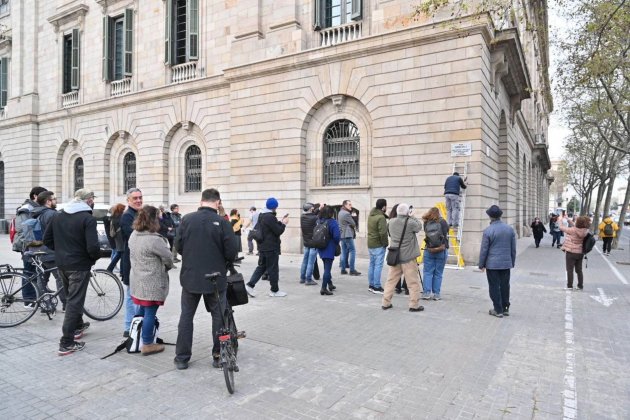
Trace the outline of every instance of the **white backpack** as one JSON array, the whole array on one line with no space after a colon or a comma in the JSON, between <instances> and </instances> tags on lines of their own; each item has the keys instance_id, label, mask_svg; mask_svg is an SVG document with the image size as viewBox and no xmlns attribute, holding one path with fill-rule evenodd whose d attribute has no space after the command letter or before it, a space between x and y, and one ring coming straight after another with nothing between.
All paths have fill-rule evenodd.
<instances>
[{"instance_id":1,"label":"white backpack","mask_svg":"<svg viewBox=\"0 0 630 420\"><path fill-rule=\"evenodd\" d=\"M126 348L128 353L137 353L141 352L142 344L142 332L143 316L134 316L130 326L129 337L126 342ZM154 331L153 333L154 339L153 344L157 343L158 338L159 326L159 321L157 317L155 319Z\"/></svg>"}]
</instances>

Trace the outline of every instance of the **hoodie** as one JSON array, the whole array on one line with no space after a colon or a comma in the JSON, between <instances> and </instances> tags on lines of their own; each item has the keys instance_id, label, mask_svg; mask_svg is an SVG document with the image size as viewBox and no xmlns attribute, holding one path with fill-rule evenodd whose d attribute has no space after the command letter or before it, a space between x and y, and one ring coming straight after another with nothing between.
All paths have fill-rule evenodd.
<instances>
[{"instance_id":1,"label":"hoodie","mask_svg":"<svg viewBox=\"0 0 630 420\"><path fill-rule=\"evenodd\" d=\"M98 238L96 220L92 215L92 208L82 201L73 199L63 210L52 217L44 234L43 242L46 246L55 251L56 262L59 269L65 271L89 271L100 256L100 250Z\"/></svg>"}]
</instances>

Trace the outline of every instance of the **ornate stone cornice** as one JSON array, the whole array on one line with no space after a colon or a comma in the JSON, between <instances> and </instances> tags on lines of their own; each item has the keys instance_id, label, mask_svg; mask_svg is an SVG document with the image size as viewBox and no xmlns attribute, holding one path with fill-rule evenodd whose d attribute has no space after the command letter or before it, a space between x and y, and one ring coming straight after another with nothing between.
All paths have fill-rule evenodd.
<instances>
[{"instance_id":1,"label":"ornate stone cornice","mask_svg":"<svg viewBox=\"0 0 630 420\"><path fill-rule=\"evenodd\" d=\"M515 115L520 108L522 100L530 98L531 89L532 90L528 71L524 54L523 53L517 28L512 28L500 31L495 31L495 37L491 45L492 58L491 85L498 96L498 87L499 81L502 81L510 100L510 120L512 124L514 123Z\"/></svg>"},{"instance_id":2,"label":"ornate stone cornice","mask_svg":"<svg viewBox=\"0 0 630 420\"><path fill-rule=\"evenodd\" d=\"M61 11L58 13L48 18L48 22L52 24L56 33L59 31L59 27L64 24L71 22L76 21L82 29L85 16L89 10L88 6L84 4L79 4Z\"/></svg>"}]
</instances>

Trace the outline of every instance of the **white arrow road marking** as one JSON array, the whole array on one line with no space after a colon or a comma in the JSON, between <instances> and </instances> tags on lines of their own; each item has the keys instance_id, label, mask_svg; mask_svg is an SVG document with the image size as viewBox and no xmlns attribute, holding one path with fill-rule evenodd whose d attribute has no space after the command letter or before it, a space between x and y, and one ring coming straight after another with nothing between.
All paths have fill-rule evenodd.
<instances>
[{"instance_id":1,"label":"white arrow road marking","mask_svg":"<svg viewBox=\"0 0 630 420\"><path fill-rule=\"evenodd\" d=\"M596 301L602 304L606 307L608 307L612 305L615 299L616 301L617 297L607 297L604 292L602 288L598 288L599 294L599 296L595 296L591 295L590 297L594 299Z\"/></svg>"}]
</instances>

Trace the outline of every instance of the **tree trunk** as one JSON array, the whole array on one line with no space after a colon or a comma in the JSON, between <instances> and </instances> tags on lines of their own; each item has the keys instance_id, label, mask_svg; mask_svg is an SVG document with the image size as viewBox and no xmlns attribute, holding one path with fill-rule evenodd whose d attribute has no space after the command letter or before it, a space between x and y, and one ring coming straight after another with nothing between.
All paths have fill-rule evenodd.
<instances>
[{"instance_id":1,"label":"tree trunk","mask_svg":"<svg viewBox=\"0 0 630 420\"><path fill-rule=\"evenodd\" d=\"M628 178L628 183L625 194L624 200L621 211L619 215L619 229L613 241L612 246L616 250L618 246L619 237L621 236L624 226L626 211L627 207L630 202L630 175Z\"/></svg>"},{"instance_id":2,"label":"tree trunk","mask_svg":"<svg viewBox=\"0 0 630 420\"><path fill-rule=\"evenodd\" d=\"M613 192L614 184L616 176L617 176L615 172L612 172L607 186L607 190L605 200L604 207L602 212L604 216L605 217L610 214L610 206Z\"/></svg>"},{"instance_id":3,"label":"tree trunk","mask_svg":"<svg viewBox=\"0 0 630 420\"><path fill-rule=\"evenodd\" d=\"M606 185L604 181L600 185L598 189L593 220L592 231L597 234L600 217L599 212L600 214L600 207L601 207L605 189L606 189Z\"/></svg>"}]
</instances>

